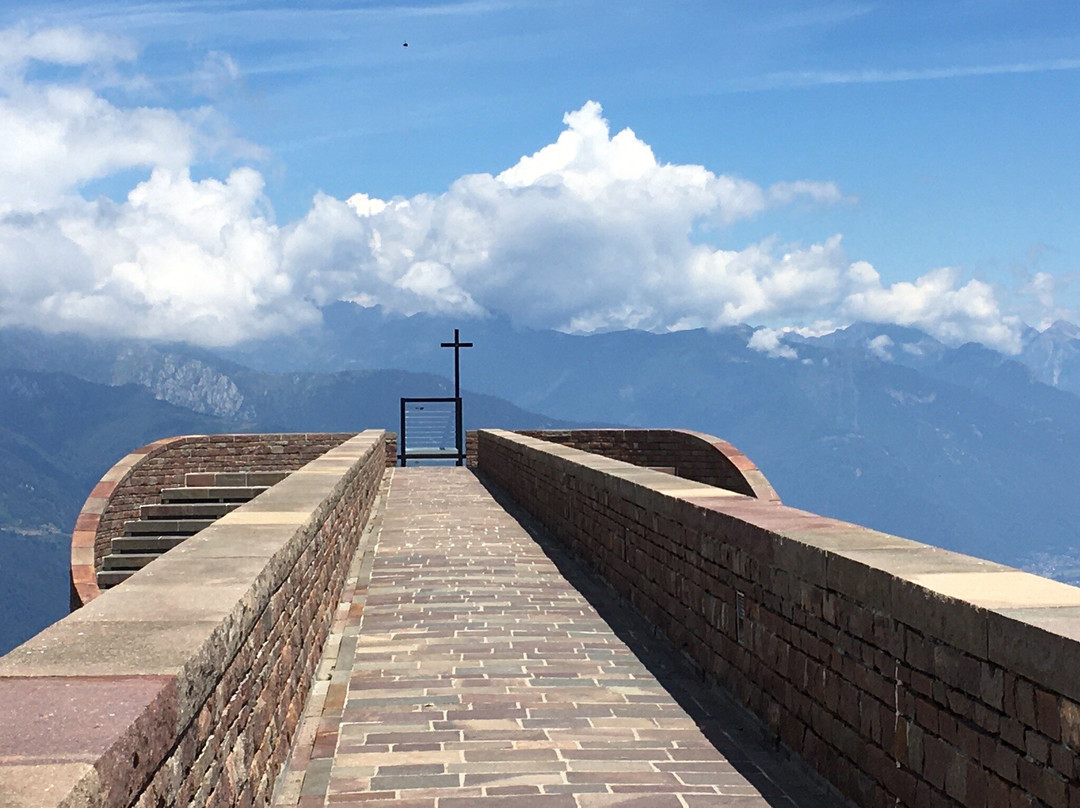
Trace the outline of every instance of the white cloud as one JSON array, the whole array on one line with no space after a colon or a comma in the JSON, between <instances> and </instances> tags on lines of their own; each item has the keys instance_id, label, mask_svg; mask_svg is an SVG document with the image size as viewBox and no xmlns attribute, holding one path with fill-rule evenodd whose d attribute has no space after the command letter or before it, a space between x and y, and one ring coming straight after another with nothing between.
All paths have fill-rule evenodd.
<instances>
[{"instance_id":1,"label":"white cloud","mask_svg":"<svg viewBox=\"0 0 1080 808\"><path fill-rule=\"evenodd\" d=\"M693 242L689 233L702 220L719 225L762 214L771 206L803 198L830 203L844 198L832 183L792 182L765 189L751 182L715 174L701 166L663 164L629 128L612 136L598 104L590 103L564 117L566 128L554 142L499 174L463 176L443 194L385 201L357 195L348 204L324 197L289 231L289 243L312 245L311 252L286 251L290 259L321 268L316 301L339 298L374 301L402 311L501 311L528 325L582 331L619 327L657 329L722 326L754 321L811 327L860 319L916 325L947 341L977 339L1015 351L1018 324L1002 316L991 288L974 280L961 285L956 272L934 271L914 282L884 286L872 265L847 259L839 235L814 245L781 250L773 240L734 250Z\"/></svg>"},{"instance_id":2,"label":"white cloud","mask_svg":"<svg viewBox=\"0 0 1080 808\"><path fill-rule=\"evenodd\" d=\"M781 341L783 334L782 330L767 328L761 328L753 332L747 346L753 350L765 353L769 356L775 358L798 359L797 351Z\"/></svg>"},{"instance_id":3,"label":"white cloud","mask_svg":"<svg viewBox=\"0 0 1080 808\"><path fill-rule=\"evenodd\" d=\"M888 287L872 283L848 296L843 303L843 310L852 318L917 327L947 343L978 341L1009 353L1019 353L1021 324L1018 318L1004 315L999 306L994 289L988 284L973 279L961 284L959 272L951 267L931 271L912 282L899 282Z\"/></svg>"},{"instance_id":4,"label":"white cloud","mask_svg":"<svg viewBox=\"0 0 1080 808\"><path fill-rule=\"evenodd\" d=\"M5 324L47 327L51 325L93 332L188 340L205 344L226 344L250 336L266 336L318 318L316 308L293 293L294 283L282 268L279 230L262 214L262 178L252 169L237 169L223 182L212 179L193 182L187 172L158 168L131 192L125 203L69 201L63 208L34 216L8 216L0 222L0 245L17 249L0 249L0 317Z\"/></svg>"},{"instance_id":5,"label":"white cloud","mask_svg":"<svg viewBox=\"0 0 1080 808\"><path fill-rule=\"evenodd\" d=\"M768 190L768 200L775 205L784 205L792 203L802 197L806 197L816 202L835 203L846 201L855 201L845 197L834 183L828 182L797 181L793 182L781 182L773 184Z\"/></svg>"},{"instance_id":6,"label":"white cloud","mask_svg":"<svg viewBox=\"0 0 1080 808\"><path fill-rule=\"evenodd\" d=\"M292 282L282 273L279 230L269 221L261 176L251 168L235 171L225 180L191 181L189 168L201 156L223 149L245 152L246 146L221 129L211 110L176 111L159 108L116 106L79 80L69 84L30 81L25 74L30 61L98 67L134 57L134 49L125 41L69 29L36 31L19 28L0 32L0 66L4 79L0 92L0 153L0 320L2 324L174 339L216 344L287 329L317 316L313 306L292 294ZM78 192L88 182L138 167L150 171L149 178L135 187L121 205L105 198L87 201Z\"/></svg>"},{"instance_id":7,"label":"white cloud","mask_svg":"<svg viewBox=\"0 0 1080 808\"><path fill-rule=\"evenodd\" d=\"M195 155L197 139L196 127L179 115L168 110L141 108L122 111L87 88L49 85L45 87L28 86L0 98L0 174L0 214L12 211L42 211L57 205L83 183L130 168L163 165L178 169L191 165Z\"/></svg>"},{"instance_id":8,"label":"white cloud","mask_svg":"<svg viewBox=\"0 0 1080 808\"><path fill-rule=\"evenodd\" d=\"M893 358L888 349L894 345L893 341L888 335L882 334L868 341L867 346L869 350L881 360L887 362L893 361Z\"/></svg>"},{"instance_id":9,"label":"white cloud","mask_svg":"<svg viewBox=\"0 0 1080 808\"><path fill-rule=\"evenodd\" d=\"M1066 58L1044 61L974 65L958 65L935 68L919 68L888 70L869 69L861 70L780 72L740 83L744 89L765 89L830 85L896 83L918 81L935 81L974 77L1072 71L1080 70L1080 59Z\"/></svg>"},{"instance_id":10,"label":"white cloud","mask_svg":"<svg viewBox=\"0 0 1080 808\"><path fill-rule=\"evenodd\" d=\"M150 170L156 166L185 171L201 156L227 149L247 157L258 151L231 136L227 127L210 108L177 111L159 107L122 107L106 99L91 86L117 63L135 59L135 47L124 39L68 28L31 31L23 26L0 31L0 161L0 215L14 211L44 211L64 204L86 183L134 168ZM85 68L73 81L32 81L26 74L33 62Z\"/></svg>"},{"instance_id":11,"label":"white cloud","mask_svg":"<svg viewBox=\"0 0 1080 808\"><path fill-rule=\"evenodd\" d=\"M769 243L736 252L694 243L688 234L699 221L720 225L757 215L772 205L802 197L832 201L841 195L830 183L788 183L768 191L751 182L715 174L701 166L661 164L649 147L628 128L612 136L598 104L590 103L564 117L567 127L554 142L497 175L479 174L460 178L445 194L384 201L358 195L345 204L323 197L287 236L292 244L308 244L302 256L290 248L288 254L308 266L322 265L334 282L320 285L318 298L374 299L399 310L505 311L526 324L580 330L617 327L663 328L725 325L784 312L809 311L835 295L845 276L862 272L846 267L838 239L776 257ZM445 269L441 287L412 283L415 264L423 266L426 279L437 265ZM326 244L336 244L337 256L327 255Z\"/></svg>"},{"instance_id":12,"label":"white cloud","mask_svg":"<svg viewBox=\"0 0 1080 808\"><path fill-rule=\"evenodd\" d=\"M219 51L211 51L205 58L201 66L195 73L193 79L193 89L197 93L214 98L220 96L239 82L241 78L241 69L233 57L227 53Z\"/></svg>"},{"instance_id":13,"label":"white cloud","mask_svg":"<svg viewBox=\"0 0 1080 808\"><path fill-rule=\"evenodd\" d=\"M659 330L753 322L815 330L856 319L915 325L948 342L975 339L1010 350L1018 346L1018 323L1003 315L991 287L939 269L911 282L885 286L873 266L847 258L839 235L811 245L786 247L774 239L733 250L692 237L800 200L825 205L846 200L833 183L801 180L762 186L696 165L664 164L630 128L612 135L597 102L566 114L559 138L500 173L463 176L441 194L382 200L358 193L345 200L318 193L306 215L290 224L275 224L259 172L240 168L223 179L192 180L191 168L217 149L236 155L246 147L218 128L214 111L117 106L84 84L31 82L24 71L30 58L82 64L131 58L130 45L73 31L28 33L22 29L0 35L13 44L0 103L0 185L0 323L186 340L213 345L287 330L316 316L316 305L345 299L402 312L506 313L521 324L575 330L627 327ZM146 168L150 176L120 202L84 199L78 192L88 181L133 168ZM236 64L220 53L208 63L217 78L242 81ZM759 330L752 346L781 357L794 350Z\"/></svg>"},{"instance_id":14,"label":"white cloud","mask_svg":"<svg viewBox=\"0 0 1080 808\"><path fill-rule=\"evenodd\" d=\"M67 66L75 66L133 60L136 55L136 48L129 40L109 35L87 32L76 27L54 28L32 31L23 25L0 30L0 73L6 77L18 75L28 62L35 61Z\"/></svg>"},{"instance_id":15,"label":"white cloud","mask_svg":"<svg viewBox=\"0 0 1080 808\"><path fill-rule=\"evenodd\" d=\"M1023 307L1032 315L1031 324L1041 332L1059 320L1076 321L1076 312L1057 304L1057 294L1070 285L1074 278L1067 276L1056 276L1047 272L1036 272L1024 279L1018 291L1020 297L1033 299Z\"/></svg>"},{"instance_id":16,"label":"white cloud","mask_svg":"<svg viewBox=\"0 0 1080 808\"><path fill-rule=\"evenodd\" d=\"M1052 309L1055 305L1056 280L1052 274L1044 272L1037 272L1027 280L1021 292L1035 296L1044 308Z\"/></svg>"}]
</instances>

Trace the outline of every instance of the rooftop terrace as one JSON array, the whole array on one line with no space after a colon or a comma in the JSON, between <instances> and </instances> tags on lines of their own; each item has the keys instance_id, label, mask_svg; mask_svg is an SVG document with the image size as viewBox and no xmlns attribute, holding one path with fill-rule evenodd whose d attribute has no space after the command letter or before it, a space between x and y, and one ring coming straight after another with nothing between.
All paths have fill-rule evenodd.
<instances>
[{"instance_id":1,"label":"rooftop terrace","mask_svg":"<svg viewBox=\"0 0 1080 808\"><path fill-rule=\"evenodd\" d=\"M123 459L91 495L73 539L73 598L82 608L0 660L0 806L334 805L453 807L477 802L511 807L781 805L1080 805L1080 589L784 506L752 462L724 441L683 431L592 431L528 435L489 430L470 437L470 468L389 468L395 449L380 431L346 435L192 437L160 442ZM119 583L97 576L130 521L159 507L163 492L195 474L273 472L270 486Z\"/></svg>"}]
</instances>

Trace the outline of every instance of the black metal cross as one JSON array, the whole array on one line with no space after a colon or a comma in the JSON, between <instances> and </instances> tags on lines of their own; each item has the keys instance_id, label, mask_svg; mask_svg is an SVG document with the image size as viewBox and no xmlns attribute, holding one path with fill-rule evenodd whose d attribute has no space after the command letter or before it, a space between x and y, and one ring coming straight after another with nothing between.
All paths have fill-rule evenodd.
<instances>
[{"instance_id":1,"label":"black metal cross","mask_svg":"<svg viewBox=\"0 0 1080 808\"><path fill-rule=\"evenodd\" d=\"M469 342L465 343L460 341L459 329L455 328L453 342L445 342L441 343L441 347L454 349L454 362L455 398L460 398L460 370L459 357L461 348L469 348L473 347L473 343Z\"/></svg>"}]
</instances>

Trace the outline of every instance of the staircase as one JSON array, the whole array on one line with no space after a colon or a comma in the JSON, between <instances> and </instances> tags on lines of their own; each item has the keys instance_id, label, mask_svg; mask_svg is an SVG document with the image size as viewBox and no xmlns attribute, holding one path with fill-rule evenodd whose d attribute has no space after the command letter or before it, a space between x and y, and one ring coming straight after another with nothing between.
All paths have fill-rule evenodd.
<instances>
[{"instance_id":1,"label":"staircase","mask_svg":"<svg viewBox=\"0 0 1080 808\"><path fill-rule=\"evenodd\" d=\"M102 559L102 567L97 573L98 588L104 590L119 584L168 550L212 524L216 520L265 491L289 475L288 471L251 471L247 472L187 472L184 487L168 488L161 490L161 504L141 504L139 519L126 522L122 535L112 539L111 552Z\"/></svg>"}]
</instances>

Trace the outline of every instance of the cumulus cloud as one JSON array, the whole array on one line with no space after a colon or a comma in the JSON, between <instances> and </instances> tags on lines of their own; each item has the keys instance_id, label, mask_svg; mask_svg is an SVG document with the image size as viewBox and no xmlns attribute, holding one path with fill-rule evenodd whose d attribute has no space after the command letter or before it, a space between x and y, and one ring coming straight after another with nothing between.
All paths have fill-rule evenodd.
<instances>
[{"instance_id":1,"label":"cumulus cloud","mask_svg":"<svg viewBox=\"0 0 1080 808\"><path fill-rule=\"evenodd\" d=\"M972 280L963 285L951 269L932 272L914 282L884 286L874 266L847 258L839 236L785 250L774 239L735 250L693 241L691 231L702 222L719 227L803 198L819 204L843 201L845 195L831 182L794 181L765 188L746 180L716 174L702 166L665 164L628 128L613 135L599 105L591 102L564 117L565 128L555 141L497 175L479 174L460 178L443 194L379 200L360 193L345 202L321 195L305 218L286 229L285 263L319 269L308 273L308 291L318 303L340 298L379 303L401 312L506 312L523 324L577 331L624 327L659 330L758 322L819 327L824 320L839 323L860 319L916 325L945 340L977 339L1013 351L1018 345L1018 323L1002 315L990 286Z\"/></svg>"},{"instance_id":2,"label":"cumulus cloud","mask_svg":"<svg viewBox=\"0 0 1080 808\"><path fill-rule=\"evenodd\" d=\"M21 28L0 32L0 66L5 78L0 90L0 314L0 324L172 339L218 344L289 328L318 316L312 304L297 296L281 267L279 230L269 219L261 175L250 169L236 170L223 180L192 181L189 168L200 156L237 143L213 129L209 111L115 106L84 83L33 82L25 75L30 62L98 66L135 57L128 42L65 28L34 32ZM78 193L86 182L135 168L149 170L150 178L134 187L121 205L104 198L88 201Z\"/></svg>"},{"instance_id":3,"label":"cumulus cloud","mask_svg":"<svg viewBox=\"0 0 1080 808\"><path fill-rule=\"evenodd\" d=\"M839 239L778 255L770 242L735 252L693 242L690 231L701 222L722 226L799 198L834 201L842 194L830 183L787 183L768 189L745 180L715 174L702 166L663 164L629 128L612 135L599 105L592 102L564 117L566 128L554 142L496 175L480 174L460 178L444 194L383 201L360 194L345 202L320 196L307 216L290 229L285 250L290 261L323 268L315 299L376 300L399 311L507 311L524 324L582 331L618 327L661 329L726 325L786 313L813 312L863 269L844 260Z\"/></svg>"},{"instance_id":4,"label":"cumulus cloud","mask_svg":"<svg viewBox=\"0 0 1080 808\"><path fill-rule=\"evenodd\" d=\"M858 319L919 327L945 342L978 341L1010 353L1018 353L1021 347L1021 323L1017 317L1003 315L994 290L990 285L977 280L970 280L962 284L958 271L952 268L940 268L927 273L913 282L899 282L887 287L871 282L864 289L853 291L843 302L843 310L854 319Z\"/></svg>"},{"instance_id":5,"label":"cumulus cloud","mask_svg":"<svg viewBox=\"0 0 1080 808\"><path fill-rule=\"evenodd\" d=\"M1076 312L1057 304L1057 295L1073 281L1074 277L1064 276L1056 276L1047 272L1035 272L1025 278L1018 291L1020 296L1026 299L1024 309L1031 314L1031 324L1041 331L1049 327L1059 320L1074 321L1076 317Z\"/></svg>"},{"instance_id":6,"label":"cumulus cloud","mask_svg":"<svg viewBox=\"0 0 1080 808\"><path fill-rule=\"evenodd\" d=\"M1 35L14 44L2 67L6 77L0 98L0 208L0 323L187 340L213 346L287 330L317 318L317 306L344 299L406 313L425 311L478 316L499 311L526 325L581 331L622 327L662 330L752 322L771 326L755 333L751 346L773 356L795 357L773 328L868 320L915 325L946 341L975 339L1010 350L1018 346L1018 323L1003 314L991 286L938 269L912 282L884 285L874 266L848 258L838 235L807 246L785 246L776 238L734 249L694 238L700 232L724 234L726 226L792 203L831 204L848 200L834 183L798 179L766 187L701 166L663 163L629 127L613 134L595 101L565 115L563 130L554 141L499 173L463 176L442 193L380 200L360 192L345 200L318 193L304 217L282 225L274 221L259 172L243 167L220 179L192 180L191 168L215 149L237 149L208 122L213 111L119 107L80 82L61 84L29 80L24 66L32 59L81 64L133 58L130 45L74 31L28 33L21 30ZM84 199L78 191L90 180L138 167L150 174L120 202ZM242 80L238 66L225 54L212 54L204 68L212 83Z\"/></svg>"},{"instance_id":7,"label":"cumulus cloud","mask_svg":"<svg viewBox=\"0 0 1080 808\"><path fill-rule=\"evenodd\" d=\"M206 344L227 344L248 337L270 335L318 319L316 308L294 292L294 284L282 268L279 231L262 212L262 178L252 169L237 169L224 180L193 181L187 172L158 168L119 205L105 199L89 202L73 200L44 214L0 218L0 316L5 324L43 327L58 326L97 333L186 340Z\"/></svg>"},{"instance_id":8,"label":"cumulus cloud","mask_svg":"<svg viewBox=\"0 0 1080 808\"><path fill-rule=\"evenodd\" d=\"M192 166L199 156L224 148L243 149L242 142L229 138L210 108L176 111L163 108L117 106L92 88L88 74L66 83L28 80L27 73L32 63L82 67L91 72L134 59L137 52L128 40L68 28L33 31L21 27L0 31L0 161L0 216L12 212L39 212L63 206L85 183L134 168L151 169L158 166L180 171Z\"/></svg>"},{"instance_id":9,"label":"cumulus cloud","mask_svg":"<svg viewBox=\"0 0 1080 808\"><path fill-rule=\"evenodd\" d=\"M774 358L797 359L798 355L794 348L782 342L783 330L768 328L761 328L754 331L747 346L753 350L765 353L769 356Z\"/></svg>"}]
</instances>

